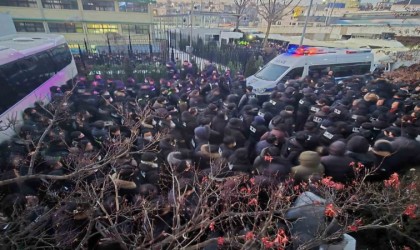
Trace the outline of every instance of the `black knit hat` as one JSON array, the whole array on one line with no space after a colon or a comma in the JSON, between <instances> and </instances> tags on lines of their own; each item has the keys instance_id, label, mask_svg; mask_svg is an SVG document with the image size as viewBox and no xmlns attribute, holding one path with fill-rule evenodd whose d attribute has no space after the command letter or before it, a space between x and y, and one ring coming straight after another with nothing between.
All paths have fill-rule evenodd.
<instances>
[{"instance_id":1,"label":"black knit hat","mask_svg":"<svg viewBox=\"0 0 420 250\"><path fill-rule=\"evenodd\" d=\"M347 150L357 153L367 153L369 149L370 146L368 141L365 137L358 135L351 137L350 139L347 143Z\"/></svg>"},{"instance_id":2,"label":"black knit hat","mask_svg":"<svg viewBox=\"0 0 420 250\"><path fill-rule=\"evenodd\" d=\"M372 123L368 122L363 123L361 124L361 128L367 130L372 130L373 128L373 127Z\"/></svg>"},{"instance_id":3,"label":"black knit hat","mask_svg":"<svg viewBox=\"0 0 420 250\"><path fill-rule=\"evenodd\" d=\"M202 126L195 128L194 131L195 136L199 139L204 140L209 140L210 134L210 129L209 131L208 127L204 126Z\"/></svg>"},{"instance_id":4,"label":"black knit hat","mask_svg":"<svg viewBox=\"0 0 420 250\"><path fill-rule=\"evenodd\" d=\"M229 162L233 164L250 164L250 163L249 159L248 154L249 156L248 151L246 148L238 148L229 158Z\"/></svg>"},{"instance_id":5,"label":"black knit hat","mask_svg":"<svg viewBox=\"0 0 420 250\"><path fill-rule=\"evenodd\" d=\"M230 127L241 129L242 129L242 121L238 118L231 118L228 123Z\"/></svg>"},{"instance_id":6,"label":"black knit hat","mask_svg":"<svg viewBox=\"0 0 420 250\"><path fill-rule=\"evenodd\" d=\"M317 124L315 122L309 121L305 123L304 128L306 130L310 131L317 128Z\"/></svg>"},{"instance_id":7,"label":"black knit hat","mask_svg":"<svg viewBox=\"0 0 420 250\"><path fill-rule=\"evenodd\" d=\"M96 122L92 123L92 126L96 128L101 129L105 127L105 125L104 121L100 120L97 120L99 121L94 121Z\"/></svg>"},{"instance_id":8,"label":"black knit hat","mask_svg":"<svg viewBox=\"0 0 420 250\"><path fill-rule=\"evenodd\" d=\"M144 161L149 162L153 162L157 160L157 155L155 153L149 152L144 152L142 156L141 155L141 160Z\"/></svg>"},{"instance_id":9,"label":"black knit hat","mask_svg":"<svg viewBox=\"0 0 420 250\"><path fill-rule=\"evenodd\" d=\"M336 141L331 144L330 145L328 150L331 155L335 155L339 156L344 155L346 148L346 143L340 140Z\"/></svg>"}]
</instances>

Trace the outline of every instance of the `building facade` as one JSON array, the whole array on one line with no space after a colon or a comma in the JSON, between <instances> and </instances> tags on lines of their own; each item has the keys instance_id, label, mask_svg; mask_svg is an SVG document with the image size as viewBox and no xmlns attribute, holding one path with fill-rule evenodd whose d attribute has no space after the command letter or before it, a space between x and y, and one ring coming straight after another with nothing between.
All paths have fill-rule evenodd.
<instances>
[{"instance_id":1,"label":"building facade","mask_svg":"<svg viewBox=\"0 0 420 250\"><path fill-rule=\"evenodd\" d=\"M110 44L113 46L126 46L130 37L132 42L136 44L145 44L149 43L150 32L153 32L153 15L151 5L155 0L131 0L127 1L117 0L0 0L0 12L7 13L12 16L17 32L36 32L55 33L64 34L71 48L76 48L79 44L84 49L86 45L91 50L95 51L96 46L102 46Z\"/></svg>"}]
</instances>

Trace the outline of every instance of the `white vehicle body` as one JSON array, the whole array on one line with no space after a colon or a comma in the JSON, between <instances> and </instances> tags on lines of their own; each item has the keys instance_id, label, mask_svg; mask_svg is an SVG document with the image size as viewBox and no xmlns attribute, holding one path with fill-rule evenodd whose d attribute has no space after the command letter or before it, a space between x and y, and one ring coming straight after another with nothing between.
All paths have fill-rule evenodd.
<instances>
[{"instance_id":1,"label":"white vehicle body","mask_svg":"<svg viewBox=\"0 0 420 250\"><path fill-rule=\"evenodd\" d=\"M297 79L311 75L316 73L320 75L326 75L330 70L334 72L334 76L338 79L349 77L353 75L362 75L371 72L375 69L374 61L374 57L370 49L334 49L318 47L311 47L307 48L299 48L294 50L290 50L286 53L279 55L268 63L260 70L255 74L247 78L247 86L252 86L254 94L261 95L269 95L279 82L285 82L290 79Z\"/></svg>"},{"instance_id":2,"label":"white vehicle body","mask_svg":"<svg viewBox=\"0 0 420 250\"><path fill-rule=\"evenodd\" d=\"M48 101L50 98L50 87L55 86L60 86L72 79L77 75L77 69L73 58L66 42L62 35L35 33L34 34L27 33L23 34L13 34L0 37L0 80L2 87L0 94L0 143L14 135L22 121L22 111L31 106L37 101ZM12 122L15 126L9 126Z\"/></svg>"}]
</instances>

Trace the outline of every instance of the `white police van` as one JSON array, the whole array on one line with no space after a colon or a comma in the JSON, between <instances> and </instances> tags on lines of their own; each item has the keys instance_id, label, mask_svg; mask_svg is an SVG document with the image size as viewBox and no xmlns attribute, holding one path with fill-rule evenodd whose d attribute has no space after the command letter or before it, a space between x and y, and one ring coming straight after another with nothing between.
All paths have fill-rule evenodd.
<instances>
[{"instance_id":1,"label":"white police van","mask_svg":"<svg viewBox=\"0 0 420 250\"><path fill-rule=\"evenodd\" d=\"M277 56L256 73L246 79L246 84L253 87L253 92L257 95L269 95L279 82L285 82L290 79L298 79L309 75L313 76L317 74L320 76L327 75L329 71L333 71L336 79L341 79L355 75L362 75L373 71L375 67L374 64L374 56L370 49L345 49L317 47L289 47L287 52Z\"/></svg>"}]
</instances>

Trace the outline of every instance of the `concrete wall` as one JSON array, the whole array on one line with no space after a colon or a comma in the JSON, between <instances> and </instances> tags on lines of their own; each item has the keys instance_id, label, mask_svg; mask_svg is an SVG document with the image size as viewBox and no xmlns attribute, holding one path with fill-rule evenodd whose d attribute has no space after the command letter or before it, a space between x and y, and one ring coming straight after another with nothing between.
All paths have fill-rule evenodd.
<instances>
[{"instance_id":1,"label":"concrete wall","mask_svg":"<svg viewBox=\"0 0 420 250\"><path fill-rule=\"evenodd\" d=\"M1 13L0 14L0 24L1 22L0 31L0 36L8 35L17 33L16 32L16 31L12 18L9 14Z\"/></svg>"},{"instance_id":2,"label":"concrete wall","mask_svg":"<svg viewBox=\"0 0 420 250\"><path fill-rule=\"evenodd\" d=\"M391 10L394 11L407 11L406 8L407 6L403 4L394 4L393 6L392 4ZM410 4L409 8L412 10L420 11L420 5L418 4Z\"/></svg>"},{"instance_id":3,"label":"concrete wall","mask_svg":"<svg viewBox=\"0 0 420 250\"><path fill-rule=\"evenodd\" d=\"M70 22L83 23L84 33L65 33L63 34L69 43L72 44L83 43L84 39L90 43L98 45L105 45L107 42L105 34L91 34L86 31L86 23L99 23L122 24L144 24L151 25L151 30L153 30L153 22L152 9L151 7L147 13L127 12L119 12L118 2L114 1L115 5L115 12L109 11L72 10L33 8L17 7L1 6L0 10L9 14L14 20L27 21L35 21L44 22L44 27L47 33L49 32L47 22ZM120 26L118 26L118 31L119 35L113 44L124 43L124 44L128 43L128 34L122 34L122 30ZM148 35L141 35L131 34L132 41L136 41L137 44L147 43L148 39ZM78 5L80 9L82 5L82 1L78 0ZM39 7L42 6L41 1L37 0ZM13 21L10 25L14 28Z\"/></svg>"},{"instance_id":4,"label":"concrete wall","mask_svg":"<svg viewBox=\"0 0 420 250\"><path fill-rule=\"evenodd\" d=\"M6 7L2 6L2 11L5 11L13 17L13 19L23 19L38 20L42 20L42 13L36 8L30 8L10 7Z\"/></svg>"},{"instance_id":5,"label":"concrete wall","mask_svg":"<svg viewBox=\"0 0 420 250\"><path fill-rule=\"evenodd\" d=\"M120 12L91 11L69 10L43 9L42 13L40 9L32 8L25 8L7 7L7 12L15 19L29 20L40 21L66 21L70 22L72 21L101 22L105 23L109 22L114 23L152 23L152 15L150 11L148 13Z\"/></svg>"},{"instance_id":6,"label":"concrete wall","mask_svg":"<svg viewBox=\"0 0 420 250\"><path fill-rule=\"evenodd\" d=\"M416 27L398 27L378 26L321 26L319 27L307 27L306 37L309 38L315 38L315 39L324 37L326 40L330 40L341 39L342 35L363 34L381 34L384 32L392 32L397 35L412 36L416 36L420 38L420 30ZM284 26L272 25L270 34L279 34L291 36L294 35L300 35L303 29L303 26ZM265 27L260 27L259 31L265 32Z\"/></svg>"}]
</instances>

